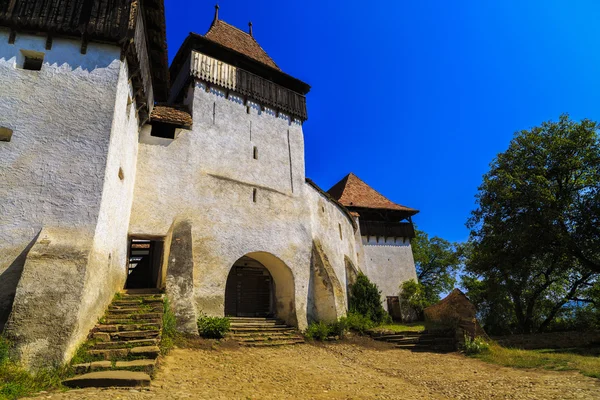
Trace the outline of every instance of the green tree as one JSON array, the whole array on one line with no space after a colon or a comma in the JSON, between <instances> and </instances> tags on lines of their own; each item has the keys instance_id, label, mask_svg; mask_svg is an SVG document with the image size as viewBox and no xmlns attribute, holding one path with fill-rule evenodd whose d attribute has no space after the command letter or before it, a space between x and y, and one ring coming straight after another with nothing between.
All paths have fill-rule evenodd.
<instances>
[{"instance_id":1,"label":"green tree","mask_svg":"<svg viewBox=\"0 0 600 400\"><path fill-rule=\"evenodd\" d=\"M359 273L355 283L351 285L350 289L349 304L349 312L359 314L368 318L377 324L385 322L390 319L390 317L381 304L381 293L376 284L371 282L365 274Z\"/></svg>"},{"instance_id":2,"label":"green tree","mask_svg":"<svg viewBox=\"0 0 600 400\"><path fill-rule=\"evenodd\" d=\"M450 242L436 236L430 238L425 232L415 229L416 236L411 242L417 275L418 281L421 287L410 288L408 287L404 288L415 292L420 303L425 307L438 302L442 293L451 291L455 287L456 279L456 273L460 269L463 250L462 246Z\"/></svg>"},{"instance_id":3,"label":"green tree","mask_svg":"<svg viewBox=\"0 0 600 400\"><path fill-rule=\"evenodd\" d=\"M494 314L494 318L504 317L497 324L512 325L520 332L543 331L568 308L569 303L584 296L588 289L595 285L600 269L600 147L597 123L589 120L575 121L562 114L558 122L545 122L541 126L515 133L507 151L494 158L488 173L484 175L477 197L478 208L474 211L467 225L471 230L470 244L473 248L465 266L471 280L466 282L474 289L484 287L488 291L494 290L493 298L509 302L508 313ZM489 315L495 313L490 302ZM469 298L477 299L469 290ZM478 299L485 304L484 296Z\"/></svg>"}]
</instances>

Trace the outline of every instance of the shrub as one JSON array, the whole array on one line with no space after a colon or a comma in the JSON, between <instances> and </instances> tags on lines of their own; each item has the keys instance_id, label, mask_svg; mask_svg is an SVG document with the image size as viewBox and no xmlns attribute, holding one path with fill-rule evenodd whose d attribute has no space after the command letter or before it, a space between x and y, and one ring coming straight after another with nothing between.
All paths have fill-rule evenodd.
<instances>
[{"instance_id":1,"label":"shrub","mask_svg":"<svg viewBox=\"0 0 600 400\"><path fill-rule=\"evenodd\" d=\"M313 340L323 341L329 337L331 329L330 325L322 321L317 322L312 322L305 331L304 334L306 338Z\"/></svg>"},{"instance_id":2,"label":"shrub","mask_svg":"<svg viewBox=\"0 0 600 400\"><path fill-rule=\"evenodd\" d=\"M391 317L384 309L381 303L381 293L376 284L372 283L364 274L360 273L359 274L356 281L350 288L349 301L349 312L359 314L367 317L372 321L378 324L391 322Z\"/></svg>"},{"instance_id":3,"label":"shrub","mask_svg":"<svg viewBox=\"0 0 600 400\"><path fill-rule=\"evenodd\" d=\"M346 325L347 329L363 334L368 330L373 328L377 325L368 317L354 312L349 312L345 320Z\"/></svg>"},{"instance_id":4,"label":"shrub","mask_svg":"<svg viewBox=\"0 0 600 400\"><path fill-rule=\"evenodd\" d=\"M472 338L468 335L464 335L464 342L463 349L466 355L473 355L483 353L485 353L489 351L490 346L483 338L479 337Z\"/></svg>"},{"instance_id":5,"label":"shrub","mask_svg":"<svg viewBox=\"0 0 600 400\"><path fill-rule=\"evenodd\" d=\"M226 333L230 331L230 319L226 317L219 317L201 316L197 322L198 327L200 336L206 338L219 339L224 337Z\"/></svg>"}]
</instances>

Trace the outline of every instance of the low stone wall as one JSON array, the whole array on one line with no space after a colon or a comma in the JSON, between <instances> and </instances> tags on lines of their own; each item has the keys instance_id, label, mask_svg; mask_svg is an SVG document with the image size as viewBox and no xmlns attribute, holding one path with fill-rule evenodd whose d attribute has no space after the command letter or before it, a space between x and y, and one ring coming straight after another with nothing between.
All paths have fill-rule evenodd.
<instances>
[{"instance_id":1,"label":"low stone wall","mask_svg":"<svg viewBox=\"0 0 600 400\"><path fill-rule=\"evenodd\" d=\"M584 332L573 331L569 332L558 332L531 334L527 334L493 337L491 338L504 347L509 347L530 350L548 348L556 348L554 349L564 348L583 347L593 345L600 345L600 331Z\"/></svg>"}]
</instances>

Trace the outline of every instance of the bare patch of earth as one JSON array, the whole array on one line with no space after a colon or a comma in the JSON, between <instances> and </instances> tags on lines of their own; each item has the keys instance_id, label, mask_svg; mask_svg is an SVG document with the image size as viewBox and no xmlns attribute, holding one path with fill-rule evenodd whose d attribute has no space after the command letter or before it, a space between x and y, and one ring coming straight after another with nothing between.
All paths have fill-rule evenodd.
<instances>
[{"instance_id":1,"label":"bare patch of earth","mask_svg":"<svg viewBox=\"0 0 600 400\"><path fill-rule=\"evenodd\" d=\"M600 381L571 371L558 372L541 370L526 370L501 367L489 364L457 354L416 353L406 350L395 349L388 344L375 342L369 339L356 339L340 343L314 344L275 348L246 348L227 345L212 349L208 346L174 350L162 360L161 366L150 388L146 390L108 389L84 389L58 393L43 393L38 399L48 398L68 400L77 399L114 399L131 400L154 399L541 399L600 399Z\"/></svg>"}]
</instances>

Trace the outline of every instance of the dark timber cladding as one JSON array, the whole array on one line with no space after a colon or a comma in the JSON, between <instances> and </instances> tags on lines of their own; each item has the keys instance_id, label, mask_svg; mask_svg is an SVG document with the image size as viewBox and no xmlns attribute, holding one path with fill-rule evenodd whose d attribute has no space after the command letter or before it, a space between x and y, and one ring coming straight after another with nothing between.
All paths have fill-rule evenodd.
<instances>
[{"instance_id":1,"label":"dark timber cladding","mask_svg":"<svg viewBox=\"0 0 600 400\"><path fill-rule=\"evenodd\" d=\"M165 22L163 0L0 0L0 26L7 27L14 33L30 33L35 34L44 33L50 38L56 36L76 38L82 40L82 52L85 53L88 41L111 43L121 46L127 58L138 105L141 115L141 123L147 117L155 101L166 101L168 93L168 71Z\"/></svg>"},{"instance_id":2,"label":"dark timber cladding","mask_svg":"<svg viewBox=\"0 0 600 400\"><path fill-rule=\"evenodd\" d=\"M248 97L258 101L278 111L286 112L303 121L307 119L306 101L305 96L310 90L309 85L281 71L250 35L222 21L216 21L205 37L191 32L180 48L171 65L170 72L172 80L176 79L179 73L185 67L193 49L237 68L236 87L230 89ZM201 71L192 71L192 75L198 76Z\"/></svg>"}]
</instances>

